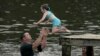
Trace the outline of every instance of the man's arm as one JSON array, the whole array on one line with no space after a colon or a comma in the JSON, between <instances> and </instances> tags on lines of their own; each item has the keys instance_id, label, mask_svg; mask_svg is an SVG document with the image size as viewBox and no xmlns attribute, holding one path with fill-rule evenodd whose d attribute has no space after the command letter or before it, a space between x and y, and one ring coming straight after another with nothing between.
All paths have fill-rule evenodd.
<instances>
[{"instance_id":1,"label":"man's arm","mask_svg":"<svg viewBox=\"0 0 100 56\"><path fill-rule=\"evenodd\" d=\"M42 35L40 35L34 42L32 45L33 48L35 48L39 46L41 42L42 38Z\"/></svg>"},{"instance_id":2,"label":"man's arm","mask_svg":"<svg viewBox=\"0 0 100 56\"><path fill-rule=\"evenodd\" d=\"M48 34L49 30L45 28L41 28L43 29L40 31L40 33L39 37L35 40L33 44L32 43L33 48L35 48L39 46L44 38L46 38ZM47 39L45 39L45 40L46 40Z\"/></svg>"}]
</instances>

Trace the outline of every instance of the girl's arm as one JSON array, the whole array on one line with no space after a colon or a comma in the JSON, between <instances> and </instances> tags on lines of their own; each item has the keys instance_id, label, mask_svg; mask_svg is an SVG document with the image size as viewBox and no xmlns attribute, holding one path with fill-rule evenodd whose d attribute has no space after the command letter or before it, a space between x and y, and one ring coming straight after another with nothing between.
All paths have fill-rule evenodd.
<instances>
[{"instance_id":1,"label":"girl's arm","mask_svg":"<svg viewBox=\"0 0 100 56\"><path fill-rule=\"evenodd\" d=\"M45 12L42 17L37 23L38 24L42 22L42 20L43 22L46 17L47 13L48 12Z\"/></svg>"}]
</instances>

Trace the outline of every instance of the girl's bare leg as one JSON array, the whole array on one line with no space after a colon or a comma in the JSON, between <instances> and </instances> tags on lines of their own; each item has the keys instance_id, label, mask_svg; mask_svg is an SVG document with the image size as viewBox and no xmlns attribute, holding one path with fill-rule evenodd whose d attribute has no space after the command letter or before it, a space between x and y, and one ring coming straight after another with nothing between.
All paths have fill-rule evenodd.
<instances>
[{"instance_id":1,"label":"girl's bare leg","mask_svg":"<svg viewBox=\"0 0 100 56\"><path fill-rule=\"evenodd\" d=\"M52 34L59 32L60 32L60 29L57 27L53 27L52 30Z\"/></svg>"},{"instance_id":2,"label":"girl's bare leg","mask_svg":"<svg viewBox=\"0 0 100 56\"><path fill-rule=\"evenodd\" d=\"M41 43L42 40L44 39L45 40L48 34L48 32L43 28L40 32L40 33L39 37L35 40L33 44L33 48L37 48ZM44 42L45 44L45 41Z\"/></svg>"},{"instance_id":3,"label":"girl's bare leg","mask_svg":"<svg viewBox=\"0 0 100 56\"><path fill-rule=\"evenodd\" d=\"M47 35L44 35L42 38L41 42L42 48L45 48L46 47L47 39ZM50 31L46 28L42 28L42 30L45 32L42 34L48 34L49 32Z\"/></svg>"},{"instance_id":4,"label":"girl's bare leg","mask_svg":"<svg viewBox=\"0 0 100 56\"><path fill-rule=\"evenodd\" d=\"M67 27L61 26L61 28L55 27L52 28L52 34L54 34L58 32L69 32L71 31L66 28Z\"/></svg>"},{"instance_id":5,"label":"girl's bare leg","mask_svg":"<svg viewBox=\"0 0 100 56\"><path fill-rule=\"evenodd\" d=\"M61 32L70 32L70 30L63 26L61 26Z\"/></svg>"}]
</instances>

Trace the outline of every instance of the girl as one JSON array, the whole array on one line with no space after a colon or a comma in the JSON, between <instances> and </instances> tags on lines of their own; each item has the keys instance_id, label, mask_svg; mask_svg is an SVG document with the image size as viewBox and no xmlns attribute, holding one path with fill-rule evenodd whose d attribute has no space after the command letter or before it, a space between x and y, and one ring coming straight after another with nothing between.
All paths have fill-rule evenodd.
<instances>
[{"instance_id":1,"label":"girl","mask_svg":"<svg viewBox=\"0 0 100 56\"><path fill-rule=\"evenodd\" d=\"M38 24L44 21L46 17L47 21L46 22L52 21L51 22L53 26L52 29L52 33L61 32L71 32L69 30L64 27L61 27L61 20L54 15L50 10L50 6L49 8L48 4L43 4L43 6L42 4L40 8L41 10L41 11L43 14L42 18L35 24Z\"/></svg>"}]
</instances>

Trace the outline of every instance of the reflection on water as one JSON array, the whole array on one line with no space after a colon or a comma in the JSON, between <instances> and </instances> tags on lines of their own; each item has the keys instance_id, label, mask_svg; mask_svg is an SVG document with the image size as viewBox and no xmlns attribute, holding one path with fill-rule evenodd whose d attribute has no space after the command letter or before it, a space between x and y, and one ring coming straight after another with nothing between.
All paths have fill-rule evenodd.
<instances>
[{"instance_id":1,"label":"reflection on water","mask_svg":"<svg viewBox=\"0 0 100 56\"><path fill-rule=\"evenodd\" d=\"M14 44L6 42L7 43L1 42L0 45L0 56L20 56L19 51L19 45L18 44Z\"/></svg>"},{"instance_id":2,"label":"reflection on water","mask_svg":"<svg viewBox=\"0 0 100 56\"><path fill-rule=\"evenodd\" d=\"M0 56L2 55L3 56L20 56L20 49L19 51L20 45L18 44L14 44L5 42L1 42L3 43L0 43ZM49 43L45 49L44 50L44 51L36 55L41 56L61 56L61 46L57 45L59 44L50 43L52 44Z\"/></svg>"},{"instance_id":3,"label":"reflection on water","mask_svg":"<svg viewBox=\"0 0 100 56\"><path fill-rule=\"evenodd\" d=\"M0 39L0 55L5 56L20 56L20 49L19 51L20 46L20 42L19 37L20 39L20 34L25 31L30 31L31 27L33 30L32 26L33 27L35 26L32 24L13 24L11 25L0 25L0 34L2 37ZM45 50L37 55L41 56L62 56L61 47L58 42L58 38L56 37L48 37L48 42L47 47L44 49ZM86 23L88 24L84 27L83 28L85 29L81 30L70 30L74 33L77 34L81 33L84 34L84 32L87 33L94 33L94 32L99 34L100 32L94 31L95 30L100 29L99 26L100 28L100 26L94 25L92 25L89 23L90 24ZM73 46L72 49L72 53L71 51L72 55L73 56L81 56L82 55L82 51L81 47L79 47ZM100 54L99 55L100 50L99 52L100 47L95 47L95 52L94 50L95 54L95 55L99 56ZM52 28L50 27L46 26L49 28ZM65 22L64 19L63 22ZM42 25L44 25L43 22ZM38 31L40 29L39 27ZM92 29L94 30L89 30ZM76 32L78 33L75 33Z\"/></svg>"},{"instance_id":4,"label":"reflection on water","mask_svg":"<svg viewBox=\"0 0 100 56\"><path fill-rule=\"evenodd\" d=\"M19 47L20 49L20 44L16 44L16 41L15 43L11 40L13 42L8 41L2 42L0 44L0 56L20 56L20 50ZM44 50L44 51L39 53L39 54L36 55L41 56L62 56L61 49L62 47L60 45L59 46L57 42L56 44L52 42L48 42L47 46ZM71 56L82 56L82 51L81 47L73 46L72 49L71 55L72 54ZM94 53L95 51L94 55L96 56L100 56L100 47L99 46L95 46L97 47L94 47Z\"/></svg>"},{"instance_id":5,"label":"reflection on water","mask_svg":"<svg viewBox=\"0 0 100 56\"><path fill-rule=\"evenodd\" d=\"M39 32L36 30L40 30L42 26L43 27L49 27L47 28L51 29L51 25L46 25L43 23L41 23L40 27L36 28L34 24L35 24L34 20L28 20L29 22L33 22L31 23L23 24L16 21L17 20L11 20L16 22L17 22L17 23L6 25L8 24L4 25L0 25L0 37L1 35L0 40L0 56L2 55L3 56L20 56L20 48L19 50L20 46L20 39L21 33L25 32L23 31L29 31L27 32L34 33L34 29L36 31L35 33ZM59 44L59 42L58 37L53 36L49 36L47 39L48 41L47 46L44 50L44 51L38 54L38 56L62 56L61 47ZM84 22L84 26L79 27L77 30L71 30L71 31L74 35L77 34L75 35L79 34L77 35L81 34L88 33L100 34L100 26L98 25L93 24L92 22L86 21ZM71 51L72 56L82 56L82 51L81 47L79 47L73 46L72 49L72 53ZM99 52L100 47L96 46L94 50L96 56L99 56L100 54L99 55L100 50ZM67 27L68 26L73 27L73 24L65 24L64 23L68 22L66 21L68 20L63 20L62 19L63 25ZM24 16L23 18L25 18ZM33 35L35 34L31 34ZM66 36L66 33L65 34Z\"/></svg>"},{"instance_id":6,"label":"reflection on water","mask_svg":"<svg viewBox=\"0 0 100 56\"><path fill-rule=\"evenodd\" d=\"M0 37L1 35L0 40L0 56L2 55L3 56L20 56L20 49L19 51L20 45L20 37L22 33L26 31L30 32L33 37L34 33L38 33L38 32L41 28L42 27L49 27L47 28L51 29L51 25L46 25L43 23L41 23L40 27L37 27L33 24L35 24L35 20L30 19L29 18L28 23L24 23L23 21L23 23L16 20L7 21L10 22L17 22L15 23L2 25L1 23L0 28ZM74 25L70 23L71 24L64 24L69 21L65 20L61 20L64 26L69 27L70 30L71 28L71 32L75 35L75 34L78 35L76 34L80 35L79 34L89 33L100 34L100 26L97 24L93 24L93 22L87 21L88 20L84 21L84 22L83 26L78 26L80 27L74 30ZM62 56L61 47L59 44L58 39L59 38L52 36L50 36L46 39L48 39L48 43L46 49L43 49L45 50L37 55L41 56ZM73 46L72 49L72 53L71 51L72 56L82 56L82 51L81 47L79 47ZM99 56L100 54L99 55L100 50L99 52L100 47L95 47L95 50L94 51L96 56ZM26 17L21 17L24 19L26 19ZM24 5L23 3L22 5ZM100 22L99 20L98 22ZM77 25L76 27L78 27ZM1 19L2 21L2 18ZM65 34L66 36L66 33Z\"/></svg>"}]
</instances>

